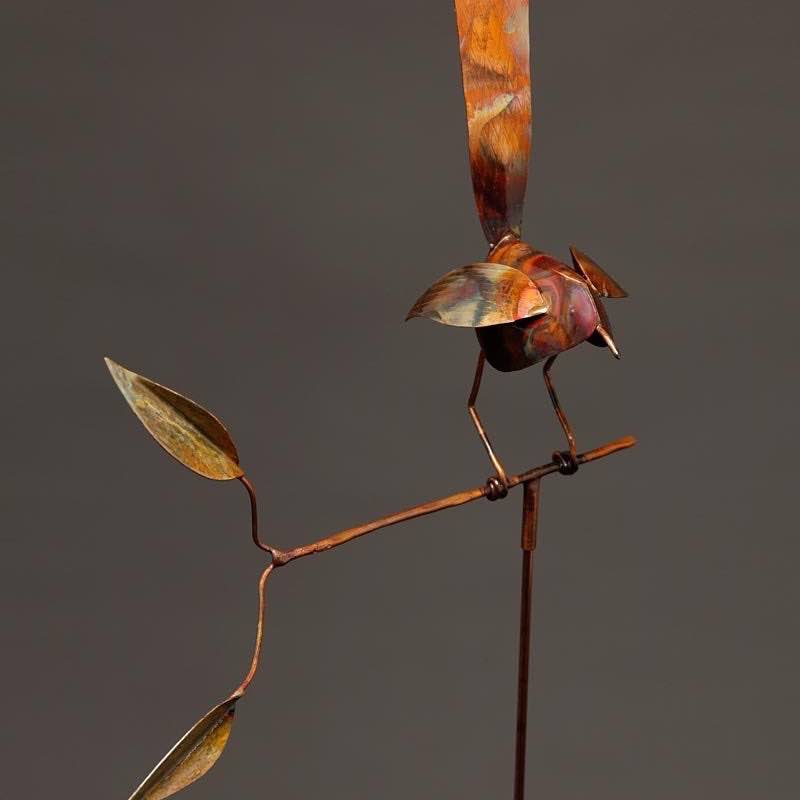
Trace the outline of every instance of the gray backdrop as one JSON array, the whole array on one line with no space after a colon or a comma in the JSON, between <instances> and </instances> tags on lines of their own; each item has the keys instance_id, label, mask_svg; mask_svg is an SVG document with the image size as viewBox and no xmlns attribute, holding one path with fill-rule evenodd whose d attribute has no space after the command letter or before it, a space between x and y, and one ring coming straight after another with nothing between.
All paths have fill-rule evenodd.
<instances>
[{"instance_id":1,"label":"gray backdrop","mask_svg":"<svg viewBox=\"0 0 800 800\"><path fill-rule=\"evenodd\" d=\"M3 794L12 797L124 798L189 724L236 686L249 662L261 555L249 542L247 497L238 485L202 481L164 456L128 411L102 365L103 354L192 396L226 420L261 498L265 538L283 547L482 481L490 471L464 409L477 347L471 332L402 320L409 305L440 273L484 254L468 178L454 21L450 2L13 2L2 13L1 212L4 478L2 488ZM798 282L793 243L798 191L797 11L794 3L541 0L534 8L535 144L526 216L527 238L562 257L571 241L589 252L630 290L631 300L610 304L624 360L584 346L557 362L556 381L584 448L630 432L641 438L637 449L544 484L535 596L535 659L529 755L531 796L546 798L793 798L797 796L797 450L795 334ZM265 659L220 763L186 798L484 798L511 795L520 493L499 504L478 503L389 530L279 572L270 586ZM537 368L512 375L489 372L479 407L503 459L514 470L540 463L561 441Z\"/></svg>"}]
</instances>

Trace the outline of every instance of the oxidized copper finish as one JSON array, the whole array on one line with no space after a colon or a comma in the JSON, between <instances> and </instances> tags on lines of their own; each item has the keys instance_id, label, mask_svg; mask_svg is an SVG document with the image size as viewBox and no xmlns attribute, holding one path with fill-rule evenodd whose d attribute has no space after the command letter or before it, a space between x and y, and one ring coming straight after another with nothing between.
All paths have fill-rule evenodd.
<instances>
[{"instance_id":1,"label":"oxidized copper finish","mask_svg":"<svg viewBox=\"0 0 800 800\"><path fill-rule=\"evenodd\" d=\"M474 194L483 230L490 244L496 243L505 235L512 232L519 235L526 187L531 137L531 101L528 0L455 0L468 135L468 147Z\"/></svg>"},{"instance_id":2,"label":"oxidized copper finish","mask_svg":"<svg viewBox=\"0 0 800 800\"><path fill-rule=\"evenodd\" d=\"M431 286L417 301L405 319L422 316L447 325L475 328L480 345L490 364L500 371L519 370L569 349L587 340L600 346L608 346L615 356L620 357L611 335L611 325L601 297L625 297L624 290L591 259L573 248L574 269L512 236L507 236L489 252L489 264L478 263L448 273Z\"/></svg>"},{"instance_id":3,"label":"oxidized copper finish","mask_svg":"<svg viewBox=\"0 0 800 800\"><path fill-rule=\"evenodd\" d=\"M490 253L490 261L505 264L521 271L537 285L547 304L547 312L534 317L503 325L477 328L476 332L480 345L491 365L501 371L519 370L578 345L590 337L601 322L600 299L594 295L586 281L574 270L546 254L535 250L523 242L506 240Z\"/></svg>"},{"instance_id":4,"label":"oxidized copper finish","mask_svg":"<svg viewBox=\"0 0 800 800\"><path fill-rule=\"evenodd\" d=\"M437 281L420 297L407 315L406 319L422 316L447 325L465 327L478 327L510 322L546 312L548 305L534 282L520 270L497 263L476 263L450 272Z\"/></svg>"}]
</instances>

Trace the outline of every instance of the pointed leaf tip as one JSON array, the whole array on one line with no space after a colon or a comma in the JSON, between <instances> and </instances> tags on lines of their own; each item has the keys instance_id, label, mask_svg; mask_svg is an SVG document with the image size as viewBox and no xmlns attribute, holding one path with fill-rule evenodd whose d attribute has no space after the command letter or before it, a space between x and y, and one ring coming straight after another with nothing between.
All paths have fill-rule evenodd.
<instances>
[{"instance_id":1,"label":"pointed leaf tip","mask_svg":"<svg viewBox=\"0 0 800 800\"><path fill-rule=\"evenodd\" d=\"M230 735L236 704L238 697L233 697L214 707L185 734L165 756L130 797L129 800L162 800L176 793L200 778L216 763L223 751Z\"/></svg>"},{"instance_id":2,"label":"pointed leaf tip","mask_svg":"<svg viewBox=\"0 0 800 800\"><path fill-rule=\"evenodd\" d=\"M238 478L243 475L235 445L222 423L209 412L189 399L166 387L156 383L123 367L106 356L105 362L117 386L128 404L150 434L168 453L185 466L201 476L216 480L228 480Z\"/></svg>"}]
</instances>

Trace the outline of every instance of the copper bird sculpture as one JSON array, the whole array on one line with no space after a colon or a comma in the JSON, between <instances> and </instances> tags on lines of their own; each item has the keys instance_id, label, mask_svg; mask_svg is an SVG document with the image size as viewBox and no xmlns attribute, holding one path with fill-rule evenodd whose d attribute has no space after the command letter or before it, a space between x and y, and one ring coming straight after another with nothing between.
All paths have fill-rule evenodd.
<instances>
[{"instance_id":1,"label":"copper bird sculpture","mask_svg":"<svg viewBox=\"0 0 800 800\"><path fill-rule=\"evenodd\" d=\"M491 481L493 496L502 497L507 490L508 477L490 442L475 407L485 362L502 372L519 370L544 360L544 380L568 443L568 450L557 455L565 472L577 470L577 449L574 435L556 395L549 370L560 353L586 341L608 349L619 359L603 298L623 298L628 294L588 256L571 246L572 268L520 240L532 134L532 114L528 0L455 0L467 125L468 151L474 194L481 225L490 247L485 261L455 269L438 280L416 302L406 318L425 317L444 324L474 328L481 348L467 408L497 475Z\"/></svg>"},{"instance_id":2,"label":"copper bird sculpture","mask_svg":"<svg viewBox=\"0 0 800 800\"><path fill-rule=\"evenodd\" d=\"M475 328L481 350L467 407L496 473L484 483L284 550L260 539L255 489L240 464L239 451L219 418L186 397L107 359L107 366L120 392L150 435L177 461L201 477L221 482L238 481L246 490L250 508L252 541L267 558L257 585L258 607L254 647L248 670L236 688L208 711L176 743L131 794L129 800L164 800L199 779L217 762L227 744L238 707L255 676L261 660L268 579L291 562L332 549L385 528L482 499L499 500L515 487L523 486L522 553L514 774L514 799L523 800L524 792L533 573L541 479L552 474L570 475L580 466L634 446L634 437L624 437L579 454L572 431L555 394L549 371L558 354L584 341L607 347L618 357L602 298L624 297L626 293L587 256L572 247L572 268L519 240L531 137L528 0L455 0L467 118L469 157L480 221L490 246L487 259L447 273L416 302L408 317L424 316L449 325ZM544 376L550 396L568 441L568 450L554 453L550 461L510 476L494 453L475 407L485 361L501 371L518 370L544 360ZM427 555L423 547L415 556L424 561Z\"/></svg>"}]
</instances>

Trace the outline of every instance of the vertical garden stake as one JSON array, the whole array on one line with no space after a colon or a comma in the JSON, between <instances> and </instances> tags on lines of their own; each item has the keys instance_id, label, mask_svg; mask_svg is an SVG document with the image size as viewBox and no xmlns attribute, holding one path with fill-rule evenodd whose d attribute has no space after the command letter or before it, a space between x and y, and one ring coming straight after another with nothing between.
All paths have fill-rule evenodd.
<instances>
[{"instance_id":1,"label":"vertical garden stake","mask_svg":"<svg viewBox=\"0 0 800 800\"><path fill-rule=\"evenodd\" d=\"M239 463L238 452L228 432L216 417L186 397L106 359L119 390L147 430L170 455L199 475L217 481L239 480L247 491L251 509L251 533L254 544L269 556L258 583L258 612L254 652L249 669L237 688L193 725L132 794L129 800L163 800L198 779L214 765L227 743L237 705L256 674L262 649L267 581L274 572L294 560L328 550L380 529L482 498L499 501L518 485L523 484L522 557L514 782L514 800L524 800L534 550L536 543L541 478L554 473L572 475L583 465L633 446L636 440L630 435L585 452L578 452L575 436L557 397L550 373L557 355L587 340L619 357L603 298L624 298L627 293L590 258L571 246L571 267L523 242L520 238L532 129L528 1L524 0L455 0L467 125L468 150L476 207L489 246L487 258L446 273L417 300L406 318L425 317L444 324L475 329L480 351L466 407L494 471L484 484L433 500L285 551L260 540L255 489ZM486 362L501 372L519 370L543 361L544 382L567 443L567 450L554 452L549 462L510 476L494 451L475 406Z\"/></svg>"},{"instance_id":2,"label":"vertical garden stake","mask_svg":"<svg viewBox=\"0 0 800 800\"><path fill-rule=\"evenodd\" d=\"M536 545L540 498L540 481L537 477L524 483L522 526L521 539L522 564L520 602L518 657L517 714L515 757L514 792L514 800L520 800L524 797L527 729L529 674L530 670L531 625L533 577L533 557Z\"/></svg>"}]
</instances>

